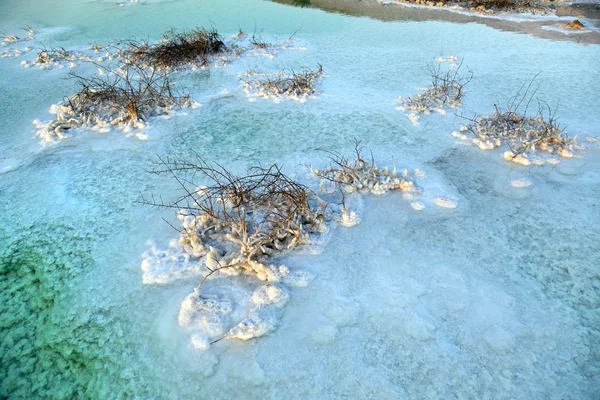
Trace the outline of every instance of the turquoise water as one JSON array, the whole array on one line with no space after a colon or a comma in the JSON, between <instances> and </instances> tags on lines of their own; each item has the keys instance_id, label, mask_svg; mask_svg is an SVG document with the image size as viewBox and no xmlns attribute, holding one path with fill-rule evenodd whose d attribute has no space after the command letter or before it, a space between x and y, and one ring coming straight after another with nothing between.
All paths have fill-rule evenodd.
<instances>
[{"instance_id":1,"label":"turquoise water","mask_svg":"<svg viewBox=\"0 0 600 400\"><path fill-rule=\"evenodd\" d=\"M84 49L92 43L132 37L157 40L165 29L215 25L226 37L256 27L267 40L284 39L294 33L301 50L282 51L275 58L243 57L226 67L179 75L175 82L203 105L167 120L152 120L144 142L118 131L102 134L85 130L56 145L43 146L35 135L34 119L50 119L48 107L75 91L75 83L64 79L67 70L22 69L19 63L35 54L0 61L0 397L19 398L347 398L556 398L591 399L600 389L599 275L600 212L600 157L593 145L578 158L552 166L525 168L506 163L500 155L461 145L449 134L464 122L453 114L424 116L416 128L393 102L429 84L420 66L440 55L457 54L474 73L462 111L468 114L489 112L493 104L503 102L540 71L538 96L559 107L558 115L574 136L598 137L599 48L498 31L481 25L435 22L384 22L259 1L157 1L121 6L111 1L47 3L4 0L0 5L0 31L10 35L26 24L39 31L31 45ZM181 301L198 283L198 277L157 285L143 285L140 265L149 240L164 249L177 234L161 218L176 222L172 212L139 206L140 193L170 196L175 188L169 178L148 173L156 156L188 156L196 152L240 172L251 163L281 163L288 173L304 176L303 164L325 165L325 156L318 148L352 151L354 137L363 141L384 165L394 158L399 167L425 170L429 177L417 181L424 190L425 210L417 214L399 194L365 198L361 224L351 229L336 228L320 254L297 253L285 260L285 264L307 270L316 277L307 288L291 289L291 299L274 334L251 341L224 341L204 352L192 347L188 334L176 321ZM326 73L316 98L303 102L261 100L249 102L239 83L239 74L250 68L272 71L321 63ZM459 206L452 210L436 207L433 197L454 195ZM509 181L527 177L534 185L524 189L512 188Z\"/></svg>"}]
</instances>

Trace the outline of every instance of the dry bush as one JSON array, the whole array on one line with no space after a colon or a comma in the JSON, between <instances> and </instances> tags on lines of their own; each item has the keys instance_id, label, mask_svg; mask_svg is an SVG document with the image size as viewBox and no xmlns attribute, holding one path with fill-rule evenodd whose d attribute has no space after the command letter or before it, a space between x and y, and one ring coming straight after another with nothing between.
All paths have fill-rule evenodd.
<instances>
[{"instance_id":1,"label":"dry bush","mask_svg":"<svg viewBox=\"0 0 600 400\"><path fill-rule=\"evenodd\" d=\"M315 93L318 79L324 75L323 66L319 64L318 69L314 70L305 67L301 72L296 72L292 70L289 73L284 71L273 74L264 74L252 71L246 72L245 77L241 78L243 82L244 87L248 94L261 97L284 97L292 99L303 99Z\"/></svg>"},{"instance_id":2,"label":"dry bush","mask_svg":"<svg viewBox=\"0 0 600 400\"><path fill-rule=\"evenodd\" d=\"M81 88L79 92L67 100L67 105L73 113L78 115L93 114L96 119L104 121L108 119L114 124L123 122L143 120L155 114L161 114L162 110L179 104L181 99L177 97L167 74L159 72L155 70L147 71L134 64L124 64L117 70L106 68L106 73L100 76L84 77L75 73L70 73L71 77L77 79Z\"/></svg>"},{"instance_id":3,"label":"dry bush","mask_svg":"<svg viewBox=\"0 0 600 400\"><path fill-rule=\"evenodd\" d=\"M464 75L459 74L462 66L462 62L454 69L448 69L444 71L443 65L438 62L434 61L427 64L423 69L431 79L431 84L419 94L415 96L410 96L406 99L400 98L399 102L404 109L421 113L428 113L434 111L442 111L446 106L455 107L459 107L462 103L463 98L465 94L464 87L471 81L473 74L470 70Z\"/></svg>"},{"instance_id":4,"label":"dry bush","mask_svg":"<svg viewBox=\"0 0 600 400\"><path fill-rule=\"evenodd\" d=\"M67 137L64 131L84 125L100 128L112 126L142 128L147 118L157 115L167 114L175 107L185 107L194 106L195 102L187 95L178 96L171 83L168 74L155 70L147 70L135 64L130 63L113 68L95 64L104 74L89 77L80 75L73 71L69 73L70 78L78 81L80 89L75 95L68 97L60 104L51 107L51 113L56 114L56 120L38 125L38 136L49 142Z\"/></svg>"},{"instance_id":5,"label":"dry bush","mask_svg":"<svg viewBox=\"0 0 600 400\"><path fill-rule=\"evenodd\" d=\"M258 275L261 280L276 281L277 270L271 265L267 265L271 256L309 242L310 235L320 233L324 228L324 204L320 203L317 196L307 187L294 181L283 173L278 165L274 164L268 167L256 166L250 168L246 176L237 176L218 164L208 163L198 156L192 161L173 159L159 159L154 173L171 175L177 182L183 194L170 203L159 199L142 199L143 204L178 210L184 221L180 242L189 253L199 257L207 255L206 266L210 271L203 281L215 272L224 269L239 269ZM198 187L195 182L198 177L210 181L210 185Z\"/></svg>"},{"instance_id":6,"label":"dry bush","mask_svg":"<svg viewBox=\"0 0 600 400\"><path fill-rule=\"evenodd\" d=\"M64 61L73 61L78 58L71 52L62 47L57 48L47 49L45 48L37 54L35 62L39 64L49 64L58 63Z\"/></svg>"},{"instance_id":7,"label":"dry bush","mask_svg":"<svg viewBox=\"0 0 600 400\"><path fill-rule=\"evenodd\" d=\"M329 155L331 161L330 166L322 170L312 169L313 174L322 179L331 182L342 189L346 193L358 192L363 193L371 193L375 195L382 195L392 190L416 190L413 179L409 176L407 171L398 174L395 164L390 172L389 167L380 168L376 166L372 154L369 161L363 155L364 149L357 140L355 144L354 154L352 158L347 157L338 152L332 151L326 151Z\"/></svg>"},{"instance_id":8,"label":"dry bush","mask_svg":"<svg viewBox=\"0 0 600 400\"><path fill-rule=\"evenodd\" d=\"M274 47L274 44L271 43L266 41L262 38L262 35L256 33L256 27L252 35L249 40L250 40L250 44L256 49L260 49L265 50L270 49Z\"/></svg>"},{"instance_id":9,"label":"dry bush","mask_svg":"<svg viewBox=\"0 0 600 400\"><path fill-rule=\"evenodd\" d=\"M143 42L128 41L130 56L135 60L143 62L155 67L164 69L175 68L190 64L210 65L211 57L218 55L226 49L226 45L222 37L214 28L209 30L201 27L188 31L179 32L173 29L165 34L162 41L153 45Z\"/></svg>"},{"instance_id":10,"label":"dry bush","mask_svg":"<svg viewBox=\"0 0 600 400\"><path fill-rule=\"evenodd\" d=\"M487 9L491 9L499 11L522 11L532 9L538 7L539 3L527 0L475 0L473 6L476 7L484 7Z\"/></svg>"},{"instance_id":11,"label":"dry bush","mask_svg":"<svg viewBox=\"0 0 600 400\"><path fill-rule=\"evenodd\" d=\"M456 137L467 134L480 149L487 150L507 146L509 150L504 154L505 158L521 164L529 165L531 155L537 151L552 153L565 157L573 157L572 153L575 143L575 139L570 139L558 122L556 115L556 108L552 109L547 103L535 97L538 88L532 89L535 77L527 84L522 85L517 94L510 99L506 108L494 105L495 111L488 115L483 117L465 118L471 122L462 127L463 134L454 133ZM527 114L534 99L537 104L537 112L533 115Z\"/></svg>"}]
</instances>

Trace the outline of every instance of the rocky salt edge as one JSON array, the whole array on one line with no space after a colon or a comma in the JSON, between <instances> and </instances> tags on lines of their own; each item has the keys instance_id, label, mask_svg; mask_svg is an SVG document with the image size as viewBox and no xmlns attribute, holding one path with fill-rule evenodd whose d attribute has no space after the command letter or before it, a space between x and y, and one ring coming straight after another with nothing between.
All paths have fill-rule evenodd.
<instances>
[{"instance_id":1,"label":"rocky salt edge","mask_svg":"<svg viewBox=\"0 0 600 400\"><path fill-rule=\"evenodd\" d=\"M311 232L306 232L300 245L291 242L293 237L283 238L280 244L254 258L244 258L239 249L239 236L228 227L209 217L196 215L184 209L177 213L183 227L178 241L171 241L168 250L160 250L153 246L142 256L143 284L168 284L175 281L196 276L203 277L200 285L182 301L178 316L178 324L189 333L192 346L205 351L210 345L225 339L247 340L267 335L277 329L279 319L290 298L290 289L306 287L315 278L308 272L276 263L289 253L324 245L324 237L331 231L332 225L351 227L360 223L363 204L361 197L367 194L381 196L393 191L401 192L404 198L416 204L423 190L415 184L413 175L425 179L428 175L420 169L415 169L412 175L406 170L398 172L395 167L380 168L369 162L359 159L350 165L351 169L335 170L331 168L311 169L315 190L319 194L315 200L325 210L323 218ZM236 275L243 283L229 284L223 283ZM209 288L202 286L208 275ZM441 207L453 207L444 202ZM344 197L341 204L338 196Z\"/></svg>"}]
</instances>

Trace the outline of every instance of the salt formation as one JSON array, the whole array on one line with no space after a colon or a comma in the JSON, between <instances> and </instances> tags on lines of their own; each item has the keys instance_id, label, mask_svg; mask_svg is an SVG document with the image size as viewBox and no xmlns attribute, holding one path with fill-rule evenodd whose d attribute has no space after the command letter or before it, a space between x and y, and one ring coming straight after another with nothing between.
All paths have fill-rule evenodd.
<instances>
[{"instance_id":1,"label":"salt formation","mask_svg":"<svg viewBox=\"0 0 600 400\"><path fill-rule=\"evenodd\" d=\"M444 57L442 56L438 57L437 62L440 63L449 62L452 66L456 66L459 59L457 56L453 55L448 55L450 56Z\"/></svg>"},{"instance_id":2,"label":"salt formation","mask_svg":"<svg viewBox=\"0 0 600 400\"><path fill-rule=\"evenodd\" d=\"M441 64L445 59L441 57L437 62L428 63L424 69L431 79L431 85L426 88L422 89L422 93L416 95L412 95L407 98L399 97L396 102L399 110L411 112L408 117L415 126L419 124L420 114L428 114L432 112L438 112L442 114L446 114L446 108L449 107L455 108L461 106L464 95L464 86L469 83L473 75L470 70L464 77L459 74L462 62L457 67L454 62L458 59L454 56L449 56L446 60L450 62L447 68Z\"/></svg>"},{"instance_id":3,"label":"salt formation","mask_svg":"<svg viewBox=\"0 0 600 400\"><path fill-rule=\"evenodd\" d=\"M354 211L349 211L348 209L344 208L343 207L341 215L338 221L342 226L347 227L352 227L360 223L360 218L358 214Z\"/></svg>"},{"instance_id":4,"label":"salt formation","mask_svg":"<svg viewBox=\"0 0 600 400\"><path fill-rule=\"evenodd\" d=\"M81 88L79 92L62 102L51 106L50 113L56 115L54 120L42 122L36 119L37 134L43 142L50 143L69 137L70 130L80 127L87 127L100 132L107 132L116 127L126 132L143 129L150 117L165 116L178 108L195 108L200 105L187 95L177 97L168 75L175 70L204 68L217 63L225 66L231 59L258 49L276 49L287 48L292 39L276 44L271 44L258 39L254 34L250 40L242 30L227 43L214 29L197 28L192 30L179 32L172 30L166 33L161 41L155 44L133 40L117 41L107 44L93 44L88 52L69 51L63 48L41 50L34 61L21 63L24 67L37 66L47 69L68 67L75 68L80 61L94 65L98 72L97 76L87 77L71 72L70 77L78 80ZM300 99L314 92L315 79L323 73L319 70L294 74L289 80L281 76L270 80L271 84L262 82L264 93L275 94ZM0 55L4 57L18 57L22 50L10 50ZM146 141L147 135L136 133L135 137Z\"/></svg>"},{"instance_id":5,"label":"salt formation","mask_svg":"<svg viewBox=\"0 0 600 400\"><path fill-rule=\"evenodd\" d=\"M252 98L255 97L272 98L276 99L281 98L285 98L297 101L305 101L308 97L316 92L316 86L319 80L324 74L321 64L318 69L314 70L307 68L300 72L291 71L287 72L284 71L271 74L254 71L246 71L241 77L244 89L248 96Z\"/></svg>"},{"instance_id":6,"label":"salt formation","mask_svg":"<svg viewBox=\"0 0 600 400\"><path fill-rule=\"evenodd\" d=\"M24 37L20 37L13 35L4 35L4 37L0 44L5 46L16 43L25 41L29 41L35 39L35 35L36 31L29 26L25 26L27 27L22 28L27 34L27 36L23 38Z\"/></svg>"},{"instance_id":7,"label":"salt formation","mask_svg":"<svg viewBox=\"0 0 600 400\"><path fill-rule=\"evenodd\" d=\"M251 167L247 176L236 176L219 165L206 162L199 157L193 162L175 159L159 160L155 173L168 173L177 178L185 194L172 203L143 199L144 204L179 209L178 216L183 224L178 242L172 242L168 251L159 251L153 247L145 253L142 265L145 283L166 283L170 280L197 274L201 265L208 270L197 287L182 303L178 319L179 324L190 331L192 343L197 349L205 349L211 344L224 339L248 340L268 334L277 328L278 315L289 300L288 287L305 287L313 278L308 272L291 269L284 265L277 265L274 261L290 251L309 246L328 230L326 223L336 218L342 226L353 226L360 222L359 214L346 208L345 195L356 196L360 193L384 194L393 190L420 192L406 170L399 175L395 168L381 168L363 158L358 141L355 148L356 159L351 161L336 153L331 153L332 165L327 169L311 171L324 182L328 182L342 194L342 204L330 204L321 199L314 191L284 175L276 164L267 167ZM235 285L228 286L224 292L213 284L205 291L203 285L216 275L237 276L251 276L263 283L250 294ZM212 182L211 186L195 186L188 176L202 176Z\"/></svg>"},{"instance_id":8,"label":"salt formation","mask_svg":"<svg viewBox=\"0 0 600 400\"><path fill-rule=\"evenodd\" d=\"M179 213L183 229L178 243L185 254L183 262L190 260L196 265L203 264L209 272L204 277L195 292L188 296L182 305L179 320L180 325L201 331L211 342L225 338L239 338L245 340L268 333L275 329L277 318L270 308L278 309L287 303L289 295L284 286L303 287L312 279L311 275L302 271L294 271L284 265L275 265L272 260L298 247L310 243L313 236L317 236L326 231L324 205L310 189L292 180L282 173L276 164L268 168L253 167L248 176L242 177L235 176L224 169L198 159L194 164L175 160L161 160L157 173L169 171L175 174L183 174L193 170L212 180L213 186L203 186L185 189L188 194L171 205L182 209ZM238 275L250 275L267 284L257 289L251 297L252 306L243 320L222 308L206 310L208 306L213 307L214 301L205 304L206 294L199 289L213 274ZM149 266L160 265L165 257L161 253L149 252L141 265L147 271ZM211 314L198 325L197 314ZM145 282L160 281L155 278L145 278ZM174 262L181 262L179 257Z\"/></svg>"},{"instance_id":9,"label":"salt formation","mask_svg":"<svg viewBox=\"0 0 600 400\"><path fill-rule=\"evenodd\" d=\"M351 194L372 194L376 196L381 196L395 190L402 191L405 198L413 200L419 198L422 190L414 184L414 180L406 169L402 173L398 173L396 166L380 168L376 166L373 158L369 161L364 158L360 144L356 141L354 159L353 161L337 152L329 152L331 162L329 167L320 170L311 168L312 174L321 179L320 189L327 195L338 190L342 196L340 211L337 215L337 220L340 225L346 227L351 227L360 223L360 217L357 212L346 207L346 195ZM329 208L336 210L336 205L330 204ZM419 169L414 171L423 174Z\"/></svg>"},{"instance_id":10,"label":"salt formation","mask_svg":"<svg viewBox=\"0 0 600 400\"><path fill-rule=\"evenodd\" d=\"M88 62L92 61L90 57L80 52L68 50L62 47L58 48L44 49L37 53L36 59L30 62L22 61L21 65L27 68L33 66L37 66L44 69L62 68L66 67L75 68L78 61Z\"/></svg>"},{"instance_id":11,"label":"salt formation","mask_svg":"<svg viewBox=\"0 0 600 400\"><path fill-rule=\"evenodd\" d=\"M149 242L150 248L142 256L143 260L141 266L143 273L143 284L164 284L176 279L180 279L195 275L201 275L204 271L204 266L194 258L193 253L185 252L176 240L170 242L169 250L159 250L153 243Z\"/></svg>"},{"instance_id":12,"label":"salt formation","mask_svg":"<svg viewBox=\"0 0 600 400\"><path fill-rule=\"evenodd\" d=\"M493 150L499 148L504 148L503 157L509 161L526 166L544 164L545 160L538 156L538 152L554 154L564 158L574 158L574 151L580 149L575 138L570 138L559 125L555 116L555 111L551 110L546 103L540 103L536 115L532 116L527 115L527 109L535 94L528 95L531 87L531 83L521 96L522 87L505 110L495 105L495 111L485 117L476 117L469 119L470 123L460 127L461 132L452 132L453 137L469 141L482 150Z\"/></svg>"},{"instance_id":13,"label":"salt formation","mask_svg":"<svg viewBox=\"0 0 600 400\"><path fill-rule=\"evenodd\" d=\"M411 207L416 211L421 211L425 209L425 205L423 203L419 202L411 202Z\"/></svg>"},{"instance_id":14,"label":"salt formation","mask_svg":"<svg viewBox=\"0 0 600 400\"><path fill-rule=\"evenodd\" d=\"M134 64L128 64L115 69L103 68L106 74L89 78L83 77L72 73L72 77L78 79L81 88L79 92L62 102L51 106L50 113L56 115L55 119L47 122L33 121L38 129L37 134L44 142L53 142L69 137L69 131L83 126L92 128L101 132L110 130L111 127L116 127L127 132L133 129L143 129L149 117L170 114L175 108L184 107L195 107L199 105L187 95L176 97L167 75L156 71L147 71Z\"/></svg>"},{"instance_id":15,"label":"salt formation","mask_svg":"<svg viewBox=\"0 0 600 400\"><path fill-rule=\"evenodd\" d=\"M269 42L264 40L261 35L254 32L249 39L250 46L248 46L247 51L248 55L253 56L260 56L272 58L281 50L306 50L306 48L301 46L293 46L295 39L294 40L295 33L291 35L288 39L276 42ZM233 38L246 38L247 36L242 30Z\"/></svg>"},{"instance_id":16,"label":"salt formation","mask_svg":"<svg viewBox=\"0 0 600 400\"><path fill-rule=\"evenodd\" d=\"M435 204L443 208L454 209L458 206L456 199L453 198L449 196L443 196L439 197L436 197L434 200Z\"/></svg>"},{"instance_id":17,"label":"salt formation","mask_svg":"<svg viewBox=\"0 0 600 400\"><path fill-rule=\"evenodd\" d=\"M345 193L356 193L365 194L370 193L377 196L383 195L390 191L395 190L410 192L420 192L420 189L415 185L413 179L405 169L402 173L398 173L395 164L390 172L390 167L378 168L372 158L369 162L363 157L360 142L355 145L355 159L351 161L340 153L334 152L330 152L331 165L327 168L319 170L317 169L312 169L312 173L323 180L328 181L336 185Z\"/></svg>"},{"instance_id":18,"label":"salt formation","mask_svg":"<svg viewBox=\"0 0 600 400\"><path fill-rule=\"evenodd\" d=\"M12 35L5 35L0 43L0 47L1 46L9 47L8 49L0 51L0 58L15 58L21 56L21 55L30 51L31 47L28 46L23 49L18 49L10 47L11 45L18 43L28 41L35 39L35 31L31 27L27 26L28 27L22 28L27 34L27 36L23 38Z\"/></svg>"},{"instance_id":19,"label":"salt formation","mask_svg":"<svg viewBox=\"0 0 600 400\"><path fill-rule=\"evenodd\" d=\"M529 179L525 178L521 178L517 179L511 180L510 185L514 188L526 188L531 186L533 184L532 183Z\"/></svg>"}]
</instances>

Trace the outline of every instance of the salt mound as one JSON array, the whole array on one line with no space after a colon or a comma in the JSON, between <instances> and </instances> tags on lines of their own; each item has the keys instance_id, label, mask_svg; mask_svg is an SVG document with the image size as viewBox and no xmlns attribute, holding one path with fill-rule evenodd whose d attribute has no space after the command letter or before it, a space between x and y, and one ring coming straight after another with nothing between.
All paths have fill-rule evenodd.
<instances>
[{"instance_id":1,"label":"salt mound","mask_svg":"<svg viewBox=\"0 0 600 400\"><path fill-rule=\"evenodd\" d=\"M340 217L338 221L339 221L340 225L341 225L345 227L352 227L360 223L360 218L358 214L354 211L349 211L345 208L344 208Z\"/></svg>"},{"instance_id":2,"label":"salt mound","mask_svg":"<svg viewBox=\"0 0 600 400\"><path fill-rule=\"evenodd\" d=\"M284 307L289 301L289 294L286 289L282 286L275 284L267 284L259 287L253 292L252 296L252 300L254 304L259 305L268 305L272 304L277 307L280 308Z\"/></svg>"},{"instance_id":3,"label":"salt mound","mask_svg":"<svg viewBox=\"0 0 600 400\"><path fill-rule=\"evenodd\" d=\"M273 312L270 308L264 307L266 308L261 308L244 319L227 333L226 338L234 338L242 340L248 340L266 335L277 329L277 319Z\"/></svg>"},{"instance_id":4,"label":"salt mound","mask_svg":"<svg viewBox=\"0 0 600 400\"><path fill-rule=\"evenodd\" d=\"M443 208L454 209L457 207L457 201L454 199L450 197L436 197L434 201L436 205L437 205Z\"/></svg>"},{"instance_id":5,"label":"salt mound","mask_svg":"<svg viewBox=\"0 0 600 400\"><path fill-rule=\"evenodd\" d=\"M511 180L510 184L511 184L512 187L517 188L526 188L531 186L532 184L533 183L529 180L525 178L518 178L520 179Z\"/></svg>"}]
</instances>

